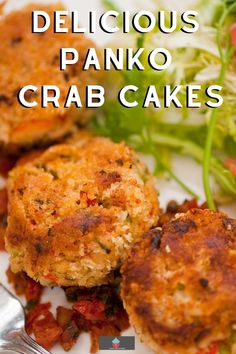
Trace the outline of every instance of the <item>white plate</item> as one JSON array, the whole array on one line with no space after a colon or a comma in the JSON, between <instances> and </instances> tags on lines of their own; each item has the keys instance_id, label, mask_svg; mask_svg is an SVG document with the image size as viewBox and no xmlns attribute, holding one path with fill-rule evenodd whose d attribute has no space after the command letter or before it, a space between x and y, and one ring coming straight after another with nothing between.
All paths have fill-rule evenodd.
<instances>
[{"instance_id":1,"label":"white plate","mask_svg":"<svg viewBox=\"0 0 236 354\"><path fill-rule=\"evenodd\" d=\"M191 159L177 156L173 158L173 163L176 174L190 186L196 193L202 197L202 202L204 199L204 195L202 187L201 172L201 168L194 162ZM157 187L160 192L160 198L161 206L164 207L169 200L173 199L180 202L189 197L174 181L157 180ZM102 12L99 0L88 0L84 1L70 0L64 0L63 2L65 6L72 10L79 10L81 13L81 24L86 25L87 14L89 10L94 10ZM54 312L58 305L67 305L64 293L61 289L57 288L52 290L48 288L44 293L42 301L46 302L50 301L52 304ZM83 333L79 338L78 342L70 352L72 354L90 354L90 344L89 335ZM12 287L7 282L5 272L8 267L8 257L6 253L0 253L0 279L3 284L13 291ZM135 351L123 351L124 354L128 353L143 354L151 354L152 352L140 342L137 336L136 336L135 343L136 347ZM32 2L28 0L9 0L7 6L7 10L17 9L26 4ZM106 36L100 32L92 36L93 40L101 44L103 44L112 37ZM142 4L142 2L138 0L126 0L126 9L132 10L137 8L137 3ZM225 209L228 213L236 218L236 205L226 207ZM52 354L66 354L61 347L57 346L52 349ZM176 3L179 7L180 2L175 0L167 0L164 2L173 7ZM181 6L193 4L195 0L186 0L181 2ZM152 168L152 158L144 157L144 161ZM33 3L51 3L57 1L38 0L34 0ZM135 335L134 330L131 328L122 334L126 335ZM100 351L100 353L109 354L113 353L113 351ZM124 2L119 0L121 7L124 8ZM4 181L0 179L0 188L4 183ZM139 6L140 10L143 6Z\"/></svg>"}]
</instances>

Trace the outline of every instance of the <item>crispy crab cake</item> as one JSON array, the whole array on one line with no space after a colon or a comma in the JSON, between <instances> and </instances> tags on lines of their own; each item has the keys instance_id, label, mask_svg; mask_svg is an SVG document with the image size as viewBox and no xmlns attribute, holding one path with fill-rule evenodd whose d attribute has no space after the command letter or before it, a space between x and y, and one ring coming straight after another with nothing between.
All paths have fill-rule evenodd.
<instances>
[{"instance_id":1,"label":"crispy crab cake","mask_svg":"<svg viewBox=\"0 0 236 354\"><path fill-rule=\"evenodd\" d=\"M9 208L8 226L6 236L6 247L10 255L10 261L11 267L14 272L24 271L30 276L44 285L74 286L74 285L90 287L109 282L112 276L112 271L118 268L126 258L128 250L134 241L157 223L159 211L157 191L154 186L154 182L146 167L137 157L131 148L123 143L116 144L105 138L88 137L78 146L71 144L57 145L48 149L41 155L33 160L20 165L11 171L8 182Z\"/></svg>"},{"instance_id":2,"label":"crispy crab cake","mask_svg":"<svg viewBox=\"0 0 236 354\"><path fill-rule=\"evenodd\" d=\"M63 108L71 84L79 86L82 104L85 105L85 86L101 82L102 72L94 70L82 71L82 65L88 49L95 46L93 42L82 34L65 33L55 34L51 28L42 34L32 33L31 24L31 14L33 10L45 10L53 19L53 11L63 9L62 5L52 6L36 4L26 7L21 10L13 12L1 18L0 23L0 108L1 112L0 123L0 149L8 153L15 153L36 145L46 145L63 137L70 131L75 123L85 124L93 111L85 108L77 108L73 105L69 108ZM24 108L18 101L18 93L21 87L34 83L38 87L45 85L55 85L59 87L61 94L60 100L61 108L54 108L52 104L45 108L40 107L40 94L27 92L27 101L35 100L39 105L30 109ZM80 56L79 64L69 66L66 71L60 71L60 51L62 47L72 47L78 49ZM44 20L40 16L40 21Z\"/></svg>"},{"instance_id":3,"label":"crispy crab cake","mask_svg":"<svg viewBox=\"0 0 236 354\"><path fill-rule=\"evenodd\" d=\"M224 340L229 337L236 322L236 220L228 218L226 214L205 210L194 209L181 215L161 228L157 228L148 232L133 245L127 261L122 268L123 279L122 286L122 297L132 324L144 342L152 348L157 354L197 354L201 348L206 348L210 343L220 340Z\"/></svg>"}]
</instances>

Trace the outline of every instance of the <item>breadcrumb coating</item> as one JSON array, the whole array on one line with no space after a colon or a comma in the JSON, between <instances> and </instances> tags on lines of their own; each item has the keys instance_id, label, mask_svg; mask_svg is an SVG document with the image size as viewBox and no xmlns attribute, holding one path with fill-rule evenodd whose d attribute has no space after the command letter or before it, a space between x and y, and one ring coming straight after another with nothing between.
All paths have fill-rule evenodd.
<instances>
[{"instance_id":1,"label":"breadcrumb coating","mask_svg":"<svg viewBox=\"0 0 236 354\"><path fill-rule=\"evenodd\" d=\"M70 132L75 123L85 124L91 115L92 110L84 108L85 98L85 85L99 84L103 75L101 71L90 70L86 71L82 70L83 59L86 55L88 49L95 46L93 42L82 34L64 33L53 33L51 26L45 33L32 33L31 24L32 11L36 9L46 11L52 20L54 11L63 9L62 4L46 5L34 4L0 18L0 107L1 111L0 124L0 150L9 153L17 153L22 150L31 148L33 146L45 145L58 140ZM51 105L44 109L39 105L30 109L22 107L18 101L18 91L26 85L35 85L39 87L46 85L55 85L60 89L61 95L60 102L64 102L70 85L77 85L81 90L81 99L83 108L77 108L73 105L69 108L65 108L62 104L60 108L55 108ZM66 71L60 71L60 51L62 47L78 49L80 60L78 64L69 66ZM27 92L27 100L40 103L40 94Z\"/></svg>"},{"instance_id":2,"label":"breadcrumb coating","mask_svg":"<svg viewBox=\"0 0 236 354\"><path fill-rule=\"evenodd\" d=\"M194 354L214 341L223 340L230 336L233 326L236 322L236 220L230 219L227 215L207 210L193 209L185 214L181 214L161 228L157 228L145 234L133 247L126 263L122 268L123 277L122 290L122 297L131 322L145 343L158 353L173 354Z\"/></svg>"},{"instance_id":3,"label":"breadcrumb coating","mask_svg":"<svg viewBox=\"0 0 236 354\"><path fill-rule=\"evenodd\" d=\"M153 178L149 173L146 167L138 158L131 148L123 143L117 144L107 139L88 136L78 144L74 143L54 146L32 160L27 160L11 171L8 183L9 209L8 226L6 236L6 246L10 256L11 269L15 272L24 271L30 276L44 285L52 285L67 286L76 285L89 287L106 283L111 279L113 270L117 269L125 260L129 249L134 241L145 232L156 225L159 213L158 197Z\"/></svg>"}]
</instances>

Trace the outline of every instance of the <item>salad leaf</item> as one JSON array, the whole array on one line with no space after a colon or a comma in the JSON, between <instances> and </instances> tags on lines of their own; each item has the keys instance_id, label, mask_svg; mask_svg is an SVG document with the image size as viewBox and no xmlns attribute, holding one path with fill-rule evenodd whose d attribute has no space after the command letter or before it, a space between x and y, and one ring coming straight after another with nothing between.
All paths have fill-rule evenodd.
<instances>
[{"instance_id":1,"label":"salad leaf","mask_svg":"<svg viewBox=\"0 0 236 354\"><path fill-rule=\"evenodd\" d=\"M160 175L166 174L173 178L189 193L195 196L195 192L193 191L175 175L171 165L171 156L172 152L191 157L204 166L204 183L207 201L211 208L215 208L214 198L209 180L210 174L214 177L222 192L235 199L236 193L236 177L223 165L226 158L236 156L236 107L235 103L236 87L236 60L233 56L233 50L230 46L229 35L233 20L232 15L236 12L235 0L214 0L209 7L209 2L199 1L196 9L201 14L209 14L209 16L204 15L199 32L191 36L191 41L181 33L175 32L167 37L157 32L139 36L133 33L126 35L125 43L130 42L129 46L144 47L150 50L162 46L170 50L173 57L173 63L168 69L162 72L157 72L148 67L141 73L137 70L125 72L115 72L107 73L107 82L108 92L113 92L126 85L135 85L139 87L138 91L131 95L138 101L145 96L146 88L150 85L156 85L160 90L167 84L174 85L184 85L180 95L181 100L184 104L186 97L185 86L189 84L201 84L203 94L206 87L219 82L223 87L224 104L218 109L208 109L202 104L202 108L192 110L185 107L179 110L175 108L145 109L138 107L128 109L121 106L116 97L111 94L106 102L101 115L94 119L92 128L98 133L111 138L116 141L125 140L138 151L152 155L156 162L156 173ZM117 43L117 48L123 41L123 37L119 35L111 46ZM114 7L112 0L105 0L107 7ZM199 99L204 104L205 96L200 94ZM154 2L159 11L158 2ZM164 100L162 95L159 100Z\"/></svg>"}]
</instances>

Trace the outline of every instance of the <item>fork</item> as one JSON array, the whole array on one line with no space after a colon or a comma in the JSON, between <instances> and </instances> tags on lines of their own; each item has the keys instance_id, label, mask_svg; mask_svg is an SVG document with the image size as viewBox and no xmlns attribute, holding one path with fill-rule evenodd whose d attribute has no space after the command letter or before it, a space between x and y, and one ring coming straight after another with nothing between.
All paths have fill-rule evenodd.
<instances>
[{"instance_id":1,"label":"fork","mask_svg":"<svg viewBox=\"0 0 236 354\"><path fill-rule=\"evenodd\" d=\"M30 337L28 335L25 330L25 315L23 307L17 298L14 296L0 283L0 353L7 353L30 354L49 354L51 353L40 346Z\"/></svg>"}]
</instances>

